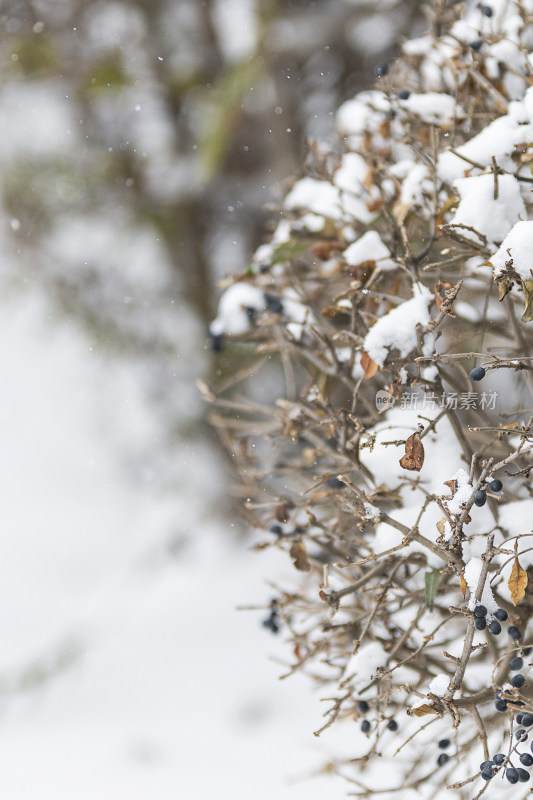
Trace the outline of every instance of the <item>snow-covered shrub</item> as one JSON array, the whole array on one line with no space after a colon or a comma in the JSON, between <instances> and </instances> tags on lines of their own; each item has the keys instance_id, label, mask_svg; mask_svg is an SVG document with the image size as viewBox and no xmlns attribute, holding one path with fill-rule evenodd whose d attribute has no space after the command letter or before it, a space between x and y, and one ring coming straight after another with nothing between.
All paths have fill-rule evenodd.
<instances>
[{"instance_id":1,"label":"snow-covered shrub","mask_svg":"<svg viewBox=\"0 0 533 800\"><path fill-rule=\"evenodd\" d=\"M402 57L392 65L378 64L376 87L346 102L337 112L338 140L312 153L310 172L295 183L286 198L274 236L256 251L248 271L227 285L209 335L220 360L220 388L201 387L239 475L246 519L264 534L257 549L279 548L295 563L295 584L281 588L263 624L292 643L290 672L303 671L315 680L330 704L317 735L333 725L349 725L353 756L328 767L350 781L354 795L411 798L462 797L499 796L530 776L533 723L531 596L527 578L533 563L533 497L530 478L533 435L533 335L533 1L495 0L490 4L434 4L433 31L404 44Z\"/></svg>"}]
</instances>

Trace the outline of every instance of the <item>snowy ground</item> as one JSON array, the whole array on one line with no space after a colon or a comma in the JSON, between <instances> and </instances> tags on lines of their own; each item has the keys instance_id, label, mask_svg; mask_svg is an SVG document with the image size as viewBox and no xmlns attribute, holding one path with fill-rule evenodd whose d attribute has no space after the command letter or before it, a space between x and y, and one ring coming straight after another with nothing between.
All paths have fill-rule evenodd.
<instances>
[{"instance_id":1,"label":"snowy ground","mask_svg":"<svg viewBox=\"0 0 533 800\"><path fill-rule=\"evenodd\" d=\"M0 695L0 791L12 800L25 800L38 794L43 800L156 798L232 796L235 800L271 798L312 800L335 788L330 779L305 780L327 757L323 744L311 735L320 724L321 705L311 697L305 679L276 680L283 668L268 658L285 654L281 642L260 627L261 612L237 612L236 605L263 604L270 594L265 582L272 556L250 553L215 516L205 516L206 497L215 509L219 466L202 444L184 444L181 450L181 485L168 497L154 477L128 467L125 456L158 447L157 435L140 392L131 390L143 377L99 351L72 323L50 318L51 310L41 297L27 293L2 304L0 316L0 359L4 377L0 399L0 477L3 529L0 564ZM344 796L343 787L337 784L335 796Z\"/></svg>"}]
</instances>

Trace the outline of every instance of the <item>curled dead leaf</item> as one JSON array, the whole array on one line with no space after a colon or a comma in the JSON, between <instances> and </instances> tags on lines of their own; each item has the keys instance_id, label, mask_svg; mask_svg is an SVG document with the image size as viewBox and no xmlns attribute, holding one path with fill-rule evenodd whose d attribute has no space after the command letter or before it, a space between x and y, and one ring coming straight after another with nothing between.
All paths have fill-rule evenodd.
<instances>
[{"instance_id":1,"label":"curled dead leaf","mask_svg":"<svg viewBox=\"0 0 533 800\"><path fill-rule=\"evenodd\" d=\"M523 323L524 322L529 322L533 321L533 280L524 280L526 281L521 281L523 289L525 305L525 309L521 319Z\"/></svg>"},{"instance_id":2,"label":"curled dead leaf","mask_svg":"<svg viewBox=\"0 0 533 800\"><path fill-rule=\"evenodd\" d=\"M453 289L453 285L449 282L445 282L438 280L434 287L435 300L439 311L441 310L442 304L446 297L446 291ZM453 316L453 310L450 308L449 310Z\"/></svg>"},{"instance_id":3,"label":"curled dead leaf","mask_svg":"<svg viewBox=\"0 0 533 800\"><path fill-rule=\"evenodd\" d=\"M410 710L411 715L413 715L417 717L421 717L430 714L438 714L437 710L431 706L427 704L422 704L422 705L415 707Z\"/></svg>"},{"instance_id":4,"label":"curled dead leaf","mask_svg":"<svg viewBox=\"0 0 533 800\"><path fill-rule=\"evenodd\" d=\"M379 368L377 364L372 360L366 351L363 351L361 355L361 366L364 372L364 378L365 380L369 379L374 376L377 372Z\"/></svg>"},{"instance_id":5,"label":"curled dead leaf","mask_svg":"<svg viewBox=\"0 0 533 800\"><path fill-rule=\"evenodd\" d=\"M290 555L296 568L301 571L308 572L311 570L311 565L308 559L305 546L303 542L294 542L290 549Z\"/></svg>"},{"instance_id":6,"label":"curled dead leaf","mask_svg":"<svg viewBox=\"0 0 533 800\"><path fill-rule=\"evenodd\" d=\"M510 577L508 583L508 587L511 594L511 601L515 607L524 597L526 588L528 583L528 578L527 573L521 566L517 557L515 557Z\"/></svg>"},{"instance_id":7,"label":"curled dead leaf","mask_svg":"<svg viewBox=\"0 0 533 800\"><path fill-rule=\"evenodd\" d=\"M502 301L511 289L514 283L509 279L502 276L502 277L495 279L497 280L498 294L498 298L500 302Z\"/></svg>"},{"instance_id":8,"label":"curled dead leaf","mask_svg":"<svg viewBox=\"0 0 533 800\"><path fill-rule=\"evenodd\" d=\"M319 241L312 244L311 250L316 257L323 261L328 260L334 252L340 253L346 248L346 244L336 240L326 240L324 241Z\"/></svg>"},{"instance_id":9,"label":"curled dead leaf","mask_svg":"<svg viewBox=\"0 0 533 800\"><path fill-rule=\"evenodd\" d=\"M424 462L424 448L418 433L413 433L407 440L405 444L405 455L400 460L400 465L403 469L416 471L420 471Z\"/></svg>"},{"instance_id":10,"label":"curled dead leaf","mask_svg":"<svg viewBox=\"0 0 533 800\"><path fill-rule=\"evenodd\" d=\"M444 482L444 485L448 486L450 490L452 498L455 493L456 493L457 489L457 481L454 479L447 481Z\"/></svg>"}]
</instances>

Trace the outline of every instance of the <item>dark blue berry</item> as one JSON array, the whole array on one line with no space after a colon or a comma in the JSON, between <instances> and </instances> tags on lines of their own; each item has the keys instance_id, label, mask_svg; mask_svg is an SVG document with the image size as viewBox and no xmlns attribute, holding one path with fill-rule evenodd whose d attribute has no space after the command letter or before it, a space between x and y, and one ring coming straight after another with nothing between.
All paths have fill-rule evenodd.
<instances>
[{"instance_id":1,"label":"dark blue berry","mask_svg":"<svg viewBox=\"0 0 533 800\"><path fill-rule=\"evenodd\" d=\"M479 605L475 607L474 612L474 616L478 618L486 617L487 613L487 609L484 605Z\"/></svg>"},{"instance_id":2,"label":"dark blue berry","mask_svg":"<svg viewBox=\"0 0 533 800\"><path fill-rule=\"evenodd\" d=\"M512 677L511 682L512 686L513 686L517 688L521 688L524 685L525 681L525 676L519 673Z\"/></svg>"},{"instance_id":3,"label":"dark blue berry","mask_svg":"<svg viewBox=\"0 0 533 800\"><path fill-rule=\"evenodd\" d=\"M279 536L283 535L283 531L281 526L277 524L276 524L269 526L269 531L277 536Z\"/></svg>"},{"instance_id":4,"label":"dark blue berry","mask_svg":"<svg viewBox=\"0 0 533 800\"><path fill-rule=\"evenodd\" d=\"M358 702L357 707L359 711L363 713L367 713L369 711L370 707L367 701L362 700Z\"/></svg>"},{"instance_id":5,"label":"dark blue berry","mask_svg":"<svg viewBox=\"0 0 533 800\"><path fill-rule=\"evenodd\" d=\"M533 648L531 647L526 647L528 648L523 648L522 653L523 651L523 655L527 657L533 650Z\"/></svg>"},{"instance_id":6,"label":"dark blue berry","mask_svg":"<svg viewBox=\"0 0 533 800\"><path fill-rule=\"evenodd\" d=\"M520 755L520 761L524 766L528 767L532 765L533 765L533 756L527 753L524 753Z\"/></svg>"},{"instance_id":7,"label":"dark blue berry","mask_svg":"<svg viewBox=\"0 0 533 800\"><path fill-rule=\"evenodd\" d=\"M506 777L508 781L512 784L516 784L519 780L519 776L517 770L511 767L512 768L507 769L506 773Z\"/></svg>"},{"instance_id":8,"label":"dark blue berry","mask_svg":"<svg viewBox=\"0 0 533 800\"><path fill-rule=\"evenodd\" d=\"M380 78L386 76L389 72L389 64L385 62L381 62L376 66L375 71L376 74L378 78Z\"/></svg>"},{"instance_id":9,"label":"dark blue berry","mask_svg":"<svg viewBox=\"0 0 533 800\"><path fill-rule=\"evenodd\" d=\"M448 739L441 739L443 740L439 740L438 745L439 748L442 749L447 749L450 745L450 740Z\"/></svg>"},{"instance_id":10,"label":"dark blue berry","mask_svg":"<svg viewBox=\"0 0 533 800\"><path fill-rule=\"evenodd\" d=\"M524 712L520 712L516 717L516 723L519 725L523 724L523 722Z\"/></svg>"},{"instance_id":11,"label":"dark blue berry","mask_svg":"<svg viewBox=\"0 0 533 800\"><path fill-rule=\"evenodd\" d=\"M518 768L517 770L518 776L520 782L526 782L530 780L530 775L528 771L522 768Z\"/></svg>"},{"instance_id":12,"label":"dark blue berry","mask_svg":"<svg viewBox=\"0 0 533 800\"><path fill-rule=\"evenodd\" d=\"M271 312L281 314L283 311L283 304L280 298L275 296L268 293L264 293L264 298L267 309Z\"/></svg>"},{"instance_id":13,"label":"dark blue berry","mask_svg":"<svg viewBox=\"0 0 533 800\"><path fill-rule=\"evenodd\" d=\"M493 757L493 762L498 766L500 766L504 763L506 756L500 752Z\"/></svg>"},{"instance_id":14,"label":"dark blue berry","mask_svg":"<svg viewBox=\"0 0 533 800\"><path fill-rule=\"evenodd\" d=\"M472 369L470 373L470 379L473 381L479 381L484 378L486 373L484 367L479 366Z\"/></svg>"},{"instance_id":15,"label":"dark blue berry","mask_svg":"<svg viewBox=\"0 0 533 800\"><path fill-rule=\"evenodd\" d=\"M278 615L275 610L270 613L270 615L262 622L262 626L269 630L275 634L279 633L280 627L280 623Z\"/></svg>"},{"instance_id":16,"label":"dark blue berry","mask_svg":"<svg viewBox=\"0 0 533 800\"><path fill-rule=\"evenodd\" d=\"M397 92L398 99L402 100L406 100L410 97L411 93L408 89L402 89Z\"/></svg>"},{"instance_id":17,"label":"dark blue berry","mask_svg":"<svg viewBox=\"0 0 533 800\"><path fill-rule=\"evenodd\" d=\"M492 769L486 769L481 772L481 777L486 781L487 781L491 780L494 776Z\"/></svg>"},{"instance_id":18,"label":"dark blue berry","mask_svg":"<svg viewBox=\"0 0 533 800\"><path fill-rule=\"evenodd\" d=\"M345 489L347 488L345 483L337 478L338 477L332 477L326 481L325 485L329 488L341 489Z\"/></svg>"},{"instance_id":19,"label":"dark blue berry","mask_svg":"<svg viewBox=\"0 0 533 800\"><path fill-rule=\"evenodd\" d=\"M443 753L438 756L437 763L439 766L443 766L448 762L449 758L449 756L445 753Z\"/></svg>"},{"instance_id":20,"label":"dark blue berry","mask_svg":"<svg viewBox=\"0 0 533 800\"><path fill-rule=\"evenodd\" d=\"M483 44L483 40L476 40L469 43L469 47L476 52L480 50Z\"/></svg>"},{"instance_id":21,"label":"dark blue berry","mask_svg":"<svg viewBox=\"0 0 533 800\"><path fill-rule=\"evenodd\" d=\"M493 16L493 10L491 6L485 5L481 5L480 8L481 13L485 16L489 18Z\"/></svg>"},{"instance_id":22,"label":"dark blue berry","mask_svg":"<svg viewBox=\"0 0 533 800\"><path fill-rule=\"evenodd\" d=\"M511 670L514 671L520 670L523 666L523 660L521 657L517 656L510 661L510 665L509 665Z\"/></svg>"},{"instance_id":23,"label":"dark blue berry","mask_svg":"<svg viewBox=\"0 0 533 800\"><path fill-rule=\"evenodd\" d=\"M394 731L398 730L398 726L399 728L397 721L393 719L391 719L388 723L387 728L392 731Z\"/></svg>"},{"instance_id":24,"label":"dark blue berry","mask_svg":"<svg viewBox=\"0 0 533 800\"><path fill-rule=\"evenodd\" d=\"M521 639L522 637L521 631L515 626L510 626L508 630L508 633L511 639L516 640Z\"/></svg>"},{"instance_id":25,"label":"dark blue berry","mask_svg":"<svg viewBox=\"0 0 533 800\"><path fill-rule=\"evenodd\" d=\"M498 621L494 620L489 624L488 628L489 632L494 635L499 635L501 632L501 626Z\"/></svg>"},{"instance_id":26,"label":"dark blue berry","mask_svg":"<svg viewBox=\"0 0 533 800\"><path fill-rule=\"evenodd\" d=\"M528 737L528 735L525 729L521 728L520 729L516 731L515 736L516 739L521 742L526 741Z\"/></svg>"},{"instance_id":27,"label":"dark blue berry","mask_svg":"<svg viewBox=\"0 0 533 800\"><path fill-rule=\"evenodd\" d=\"M497 711L501 712L505 712L508 708L507 703L506 701L500 699L495 702L495 707Z\"/></svg>"},{"instance_id":28,"label":"dark blue berry","mask_svg":"<svg viewBox=\"0 0 533 800\"><path fill-rule=\"evenodd\" d=\"M371 724L368 720L364 720L361 724L361 731L365 733L369 732L371 728Z\"/></svg>"},{"instance_id":29,"label":"dark blue berry","mask_svg":"<svg viewBox=\"0 0 533 800\"><path fill-rule=\"evenodd\" d=\"M533 714L527 712L523 712L521 724L525 727L529 727L533 725Z\"/></svg>"},{"instance_id":30,"label":"dark blue berry","mask_svg":"<svg viewBox=\"0 0 533 800\"><path fill-rule=\"evenodd\" d=\"M479 769L480 767L480 770L490 769L492 767L493 763L492 759L481 763Z\"/></svg>"},{"instance_id":31,"label":"dark blue berry","mask_svg":"<svg viewBox=\"0 0 533 800\"><path fill-rule=\"evenodd\" d=\"M252 325L256 325L255 324L257 320L258 312L256 308L250 306L246 306L248 307L245 307L245 312L248 319Z\"/></svg>"},{"instance_id":32,"label":"dark blue berry","mask_svg":"<svg viewBox=\"0 0 533 800\"><path fill-rule=\"evenodd\" d=\"M485 490L481 489L480 489L475 493L474 498L474 502L476 506L481 507L486 503L487 496Z\"/></svg>"},{"instance_id":33,"label":"dark blue berry","mask_svg":"<svg viewBox=\"0 0 533 800\"><path fill-rule=\"evenodd\" d=\"M489 489L493 492L499 492L502 490L503 486L502 481L498 479L493 479L489 485Z\"/></svg>"},{"instance_id":34,"label":"dark blue berry","mask_svg":"<svg viewBox=\"0 0 533 800\"><path fill-rule=\"evenodd\" d=\"M484 630L486 627L486 620L483 618L476 618L474 624L476 629L479 630Z\"/></svg>"},{"instance_id":35,"label":"dark blue berry","mask_svg":"<svg viewBox=\"0 0 533 800\"><path fill-rule=\"evenodd\" d=\"M221 353L223 349L223 338L222 334L213 334L208 330L208 338L209 346L212 351L217 354Z\"/></svg>"},{"instance_id":36,"label":"dark blue berry","mask_svg":"<svg viewBox=\"0 0 533 800\"><path fill-rule=\"evenodd\" d=\"M506 611L504 609L500 608L499 609L498 608L494 614L494 616L500 621L505 621L508 619L508 615Z\"/></svg>"}]
</instances>

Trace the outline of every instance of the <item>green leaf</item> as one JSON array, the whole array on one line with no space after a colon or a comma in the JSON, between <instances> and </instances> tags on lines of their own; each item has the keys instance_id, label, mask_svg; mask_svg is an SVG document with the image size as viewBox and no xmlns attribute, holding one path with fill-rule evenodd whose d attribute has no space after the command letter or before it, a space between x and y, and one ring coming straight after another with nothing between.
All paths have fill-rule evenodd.
<instances>
[{"instance_id":1,"label":"green leaf","mask_svg":"<svg viewBox=\"0 0 533 800\"><path fill-rule=\"evenodd\" d=\"M429 611L433 611L434 603L441 577L441 570L437 569L434 569L425 573L425 606Z\"/></svg>"}]
</instances>

